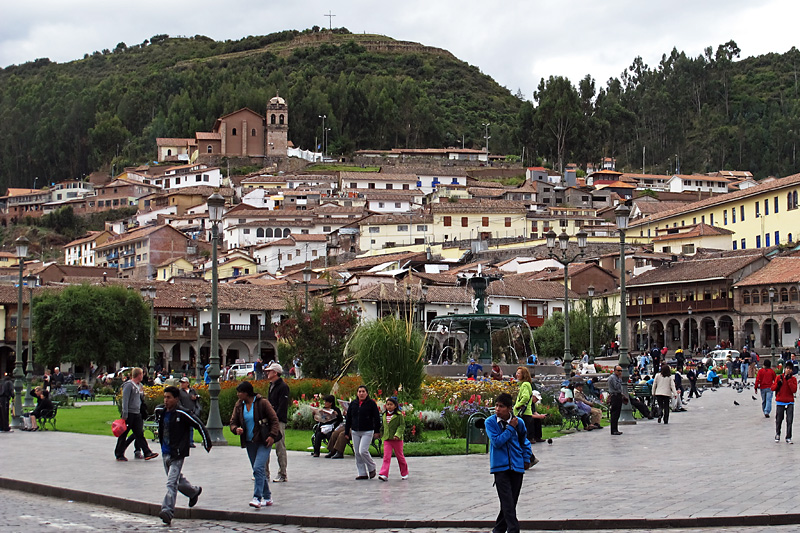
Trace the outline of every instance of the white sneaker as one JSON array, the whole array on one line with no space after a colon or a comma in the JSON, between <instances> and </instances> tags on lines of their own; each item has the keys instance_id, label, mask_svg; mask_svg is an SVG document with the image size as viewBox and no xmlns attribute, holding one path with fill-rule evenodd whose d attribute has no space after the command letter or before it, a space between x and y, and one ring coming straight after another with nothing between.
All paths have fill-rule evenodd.
<instances>
[{"instance_id":1,"label":"white sneaker","mask_svg":"<svg viewBox=\"0 0 800 533\"><path fill-rule=\"evenodd\" d=\"M790 438L786 438L786 443L789 444L793 444L792 440Z\"/></svg>"},{"instance_id":2,"label":"white sneaker","mask_svg":"<svg viewBox=\"0 0 800 533\"><path fill-rule=\"evenodd\" d=\"M249 506L254 507L252 508L260 509L262 505L260 499L256 497L253 497L253 498L249 504Z\"/></svg>"},{"instance_id":3,"label":"white sneaker","mask_svg":"<svg viewBox=\"0 0 800 533\"><path fill-rule=\"evenodd\" d=\"M405 476L401 476L401 480L407 480L409 476L407 475L403 475Z\"/></svg>"},{"instance_id":4,"label":"white sneaker","mask_svg":"<svg viewBox=\"0 0 800 533\"><path fill-rule=\"evenodd\" d=\"M260 502L261 506L264 507L273 505L273 501L271 498L267 499L263 499L263 497Z\"/></svg>"},{"instance_id":5,"label":"white sneaker","mask_svg":"<svg viewBox=\"0 0 800 533\"><path fill-rule=\"evenodd\" d=\"M377 476L379 480L384 481L388 481L388 477L383 475L378 474L380 475Z\"/></svg>"},{"instance_id":6,"label":"white sneaker","mask_svg":"<svg viewBox=\"0 0 800 533\"><path fill-rule=\"evenodd\" d=\"M780 434L776 434L774 439L775 443L779 443L780 441Z\"/></svg>"}]
</instances>

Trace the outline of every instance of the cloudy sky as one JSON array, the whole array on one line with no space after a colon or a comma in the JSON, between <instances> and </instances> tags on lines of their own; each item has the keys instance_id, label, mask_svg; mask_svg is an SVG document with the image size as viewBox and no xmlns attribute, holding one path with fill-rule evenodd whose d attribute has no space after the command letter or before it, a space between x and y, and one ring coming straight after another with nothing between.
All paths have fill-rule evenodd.
<instances>
[{"instance_id":1,"label":"cloudy sky","mask_svg":"<svg viewBox=\"0 0 800 533\"><path fill-rule=\"evenodd\" d=\"M30 0L26 2L6 2L0 14L0 67L21 63L45 56L58 63L82 58L85 53L115 47L117 43L136 44L158 33L174 36L202 34L217 40L236 40L248 35L263 35L287 29L301 29L328 25L327 13L333 13L333 27L346 27L354 33L376 33L447 49L457 57L476 66L515 93L519 88L529 99L543 76L562 75L576 82L589 73L603 86L608 78L618 76L639 55L651 67L674 47L692 56L700 55L705 47L735 40L745 57L770 52L784 53L796 44L794 24L800 12L798 0L670 0L508 0L501 2L466 0L407 0L400 2L300 0L277 3L271 0L198 0L187 3L146 0Z\"/></svg>"}]
</instances>

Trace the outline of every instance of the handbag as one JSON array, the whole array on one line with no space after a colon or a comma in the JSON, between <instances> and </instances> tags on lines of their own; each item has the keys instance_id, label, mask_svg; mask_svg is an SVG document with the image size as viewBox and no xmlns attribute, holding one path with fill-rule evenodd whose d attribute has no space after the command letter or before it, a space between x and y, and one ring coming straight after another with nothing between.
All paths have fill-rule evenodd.
<instances>
[{"instance_id":1,"label":"handbag","mask_svg":"<svg viewBox=\"0 0 800 533\"><path fill-rule=\"evenodd\" d=\"M117 419L112 422L112 432L114 436L118 438L127 431L127 422L123 419Z\"/></svg>"}]
</instances>

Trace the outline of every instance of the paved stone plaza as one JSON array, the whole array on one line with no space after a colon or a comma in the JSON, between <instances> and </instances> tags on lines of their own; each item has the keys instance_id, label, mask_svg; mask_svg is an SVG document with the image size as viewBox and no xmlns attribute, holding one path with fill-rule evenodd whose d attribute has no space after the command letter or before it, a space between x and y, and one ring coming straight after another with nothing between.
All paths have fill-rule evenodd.
<instances>
[{"instance_id":1,"label":"paved stone plaza","mask_svg":"<svg viewBox=\"0 0 800 533\"><path fill-rule=\"evenodd\" d=\"M750 389L740 393L726 387L689 402L686 413L673 413L668 427L649 420L621 428L625 435L614 437L605 431L582 432L558 438L552 446L537 444L534 449L541 462L526 475L518 510L524 529L634 529L706 527L717 532L723 526L798 524L796 466L800 445L774 444L774 418L764 419ZM255 511L246 506L252 495L251 473L245 451L235 447L219 447L207 454L198 447L187 461L184 474L205 489L196 508L188 511L185 498L179 497L175 525L183 518L204 521L265 522L299 527L282 531L315 531L319 528L419 530L426 531L436 527L462 531L489 530L499 508L486 455L409 458L410 480L401 482L394 463L389 483L355 481L354 459L330 460L290 451L288 484L271 483L275 506ZM0 434L0 487L21 489L60 498L111 506L124 511L155 515L164 492L165 476L160 458L149 462L131 460L122 464L113 460L114 438L54 432Z\"/></svg>"}]
</instances>

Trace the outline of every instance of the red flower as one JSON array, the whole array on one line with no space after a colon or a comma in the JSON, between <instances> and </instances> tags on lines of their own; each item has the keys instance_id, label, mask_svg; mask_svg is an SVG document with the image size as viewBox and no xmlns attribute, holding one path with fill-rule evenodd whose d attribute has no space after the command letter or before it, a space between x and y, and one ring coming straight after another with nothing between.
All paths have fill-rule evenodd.
<instances>
[{"instance_id":1,"label":"red flower","mask_svg":"<svg viewBox=\"0 0 800 533\"><path fill-rule=\"evenodd\" d=\"M382 395L382 391L383 390L379 389L377 391L378 396L381 396Z\"/></svg>"}]
</instances>

